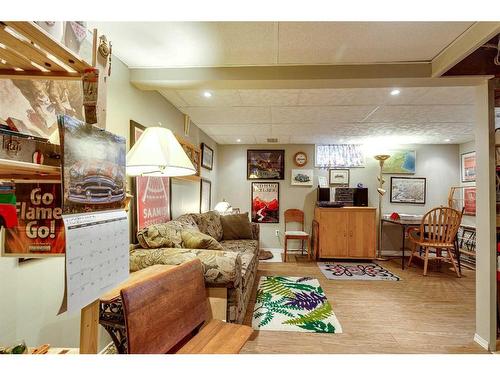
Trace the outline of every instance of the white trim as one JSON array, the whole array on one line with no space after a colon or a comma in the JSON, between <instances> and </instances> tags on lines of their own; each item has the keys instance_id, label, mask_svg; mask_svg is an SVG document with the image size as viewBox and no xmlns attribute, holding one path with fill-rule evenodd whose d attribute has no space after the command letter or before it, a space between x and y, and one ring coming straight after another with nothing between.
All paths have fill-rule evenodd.
<instances>
[{"instance_id":1,"label":"white trim","mask_svg":"<svg viewBox=\"0 0 500 375\"><path fill-rule=\"evenodd\" d=\"M476 333L474 335L474 341L478 344L485 349L489 351L489 345L488 341L483 338Z\"/></svg>"}]
</instances>

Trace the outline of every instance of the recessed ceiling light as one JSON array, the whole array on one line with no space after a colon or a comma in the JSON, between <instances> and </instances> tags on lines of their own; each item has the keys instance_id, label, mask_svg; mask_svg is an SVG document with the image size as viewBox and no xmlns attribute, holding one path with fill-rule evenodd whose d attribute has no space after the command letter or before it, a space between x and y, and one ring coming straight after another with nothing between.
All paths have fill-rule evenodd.
<instances>
[{"instance_id":1,"label":"recessed ceiling light","mask_svg":"<svg viewBox=\"0 0 500 375\"><path fill-rule=\"evenodd\" d=\"M452 140L448 138L443 140L445 141L443 142L449 142Z\"/></svg>"},{"instance_id":2,"label":"recessed ceiling light","mask_svg":"<svg viewBox=\"0 0 500 375\"><path fill-rule=\"evenodd\" d=\"M240 143L241 141L241 139L236 139L236 142Z\"/></svg>"},{"instance_id":3,"label":"recessed ceiling light","mask_svg":"<svg viewBox=\"0 0 500 375\"><path fill-rule=\"evenodd\" d=\"M203 94L204 97L208 98L212 97L212 93L208 91L204 91Z\"/></svg>"},{"instance_id":4,"label":"recessed ceiling light","mask_svg":"<svg viewBox=\"0 0 500 375\"><path fill-rule=\"evenodd\" d=\"M393 89L390 93L392 96L396 96L400 94L401 91L398 89Z\"/></svg>"}]
</instances>

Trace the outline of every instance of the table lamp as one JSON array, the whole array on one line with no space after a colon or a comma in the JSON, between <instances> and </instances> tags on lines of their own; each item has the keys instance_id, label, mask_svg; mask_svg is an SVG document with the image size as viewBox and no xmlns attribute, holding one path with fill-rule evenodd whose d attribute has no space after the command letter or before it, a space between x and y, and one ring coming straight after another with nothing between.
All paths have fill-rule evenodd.
<instances>
[{"instance_id":1,"label":"table lamp","mask_svg":"<svg viewBox=\"0 0 500 375\"><path fill-rule=\"evenodd\" d=\"M220 202L215 205L214 210L224 215L225 214L232 212L232 206L224 199Z\"/></svg>"},{"instance_id":2,"label":"table lamp","mask_svg":"<svg viewBox=\"0 0 500 375\"><path fill-rule=\"evenodd\" d=\"M127 171L127 175L132 176L156 176L160 177L175 176L184 176L196 174L196 170L186 153L171 131L162 127L148 127L128 152L126 157Z\"/></svg>"},{"instance_id":3,"label":"table lamp","mask_svg":"<svg viewBox=\"0 0 500 375\"><path fill-rule=\"evenodd\" d=\"M378 244L377 259L384 260L381 255L381 242L382 244L381 235L381 230L382 208L382 203L383 197L387 191L383 187L385 180L383 177L383 167L386 160L390 158L390 155L384 154L374 156L375 160L379 161L380 170L377 178L379 183L377 190L379 194L378 217Z\"/></svg>"}]
</instances>

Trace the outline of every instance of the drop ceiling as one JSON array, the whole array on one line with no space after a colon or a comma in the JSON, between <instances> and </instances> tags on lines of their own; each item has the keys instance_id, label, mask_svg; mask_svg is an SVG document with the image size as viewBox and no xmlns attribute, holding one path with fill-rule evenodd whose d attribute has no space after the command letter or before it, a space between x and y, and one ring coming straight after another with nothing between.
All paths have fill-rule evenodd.
<instances>
[{"instance_id":1,"label":"drop ceiling","mask_svg":"<svg viewBox=\"0 0 500 375\"><path fill-rule=\"evenodd\" d=\"M233 144L238 143L255 144L266 143L268 138L278 138L279 143L371 142L383 139L391 139L397 143L463 143L473 139L474 103L474 87L411 87L401 88L401 93L395 97L391 95L392 88L346 89L252 90L210 90L212 97L206 98L203 90L160 90L161 94L181 111L189 115L193 122L220 144Z\"/></svg>"},{"instance_id":2,"label":"drop ceiling","mask_svg":"<svg viewBox=\"0 0 500 375\"><path fill-rule=\"evenodd\" d=\"M399 143L462 143L473 139L474 89L469 86L429 87L401 87L400 96L390 96L391 87L367 88L316 88L312 86L285 88L210 87L196 88L164 83L158 78L148 89L155 89L182 112L190 116L193 122L220 144L244 143L249 144L266 143L267 138L277 138L279 143L371 142L390 138ZM157 68L235 67L302 65L350 65L403 63L423 64L431 61L475 24L471 22L153 22L144 23L124 22L114 23L92 23L113 41L113 52L130 68L145 68L146 74ZM210 98L203 96L205 89L212 94Z\"/></svg>"}]
</instances>

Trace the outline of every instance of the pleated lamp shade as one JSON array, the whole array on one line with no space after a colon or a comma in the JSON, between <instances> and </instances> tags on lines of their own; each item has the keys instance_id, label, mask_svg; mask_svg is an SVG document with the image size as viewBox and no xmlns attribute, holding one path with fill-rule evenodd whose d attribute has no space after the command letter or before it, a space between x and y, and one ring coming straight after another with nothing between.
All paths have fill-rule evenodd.
<instances>
[{"instance_id":1,"label":"pleated lamp shade","mask_svg":"<svg viewBox=\"0 0 500 375\"><path fill-rule=\"evenodd\" d=\"M127 166L127 175L132 176L146 175L147 176L183 176L196 174L196 170L192 163L172 132L168 129L160 127L148 127L127 154L126 160Z\"/></svg>"}]
</instances>

